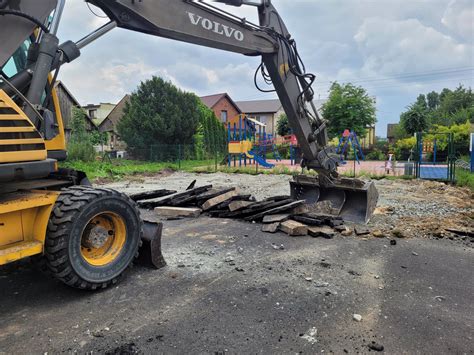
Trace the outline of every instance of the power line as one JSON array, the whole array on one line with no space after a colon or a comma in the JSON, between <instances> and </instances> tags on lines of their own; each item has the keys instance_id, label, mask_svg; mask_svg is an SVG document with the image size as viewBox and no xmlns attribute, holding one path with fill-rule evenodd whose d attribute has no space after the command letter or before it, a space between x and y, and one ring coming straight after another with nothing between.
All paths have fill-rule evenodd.
<instances>
[{"instance_id":1,"label":"power line","mask_svg":"<svg viewBox=\"0 0 474 355\"><path fill-rule=\"evenodd\" d=\"M462 73L471 71L474 72L474 67L461 67L457 68L449 68L417 73L395 76L391 78L386 78L348 81L351 83L361 83L366 82L369 84L363 87L368 90L375 90L395 88L402 88L409 84L395 83L387 83L383 81L398 79L417 78L419 79L412 82L412 84L421 83L419 84L430 83L444 83L463 82L470 81L474 82L474 77L467 77ZM256 96L251 96L240 98L236 101L266 100L277 99L277 98L274 94L270 96L263 94ZM315 89L319 92L329 92L331 85L326 85L322 86L319 84L331 84L334 82L328 81L324 82L316 82ZM316 95L316 99L324 99L328 97L327 95ZM449 77L439 78L443 75L449 75Z\"/></svg>"},{"instance_id":2,"label":"power line","mask_svg":"<svg viewBox=\"0 0 474 355\"><path fill-rule=\"evenodd\" d=\"M447 83L460 82L458 83L469 81L473 82L472 81L473 79L461 77L455 78L454 77L450 79L447 78L443 79L434 78L430 80L421 81L415 82L413 82L409 84L402 84L380 85L370 85L365 89L370 90L380 89L391 88L402 88L407 86L408 85L414 85L419 84L421 85L426 84Z\"/></svg>"},{"instance_id":3,"label":"power line","mask_svg":"<svg viewBox=\"0 0 474 355\"><path fill-rule=\"evenodd\" d=\"M397 79L410 78L430 76L450 74L463 72L474 71L474 66L469 66L467 67L462 67L441 69L423 72L416 72L401 74L394 75L381 78L372 77L362 78L351 80L346 80L352 83L379 81L395 80ZM331 81L320 81L316 84L330 84L337 80Z\"/></svg>"},{"instance_id":4,"label":"power line","mask_svg":"<svg viewBox=\"0 0 474 355\"><path fill-rule=\"evenodd\" d=\"M467 78L464 76L456 75L449 78L426 78L423 80L414 81L406 84L400 83L375 83L362 86L367 90L374 89L393 88L404 87L408 85L419 84L432 83L449 82L458 81L462 82L469 81L474 82L474 78ZM331 86L320 87L316 87L316 89L322 91L329 91Z\"/></svg>"}]
</instances>

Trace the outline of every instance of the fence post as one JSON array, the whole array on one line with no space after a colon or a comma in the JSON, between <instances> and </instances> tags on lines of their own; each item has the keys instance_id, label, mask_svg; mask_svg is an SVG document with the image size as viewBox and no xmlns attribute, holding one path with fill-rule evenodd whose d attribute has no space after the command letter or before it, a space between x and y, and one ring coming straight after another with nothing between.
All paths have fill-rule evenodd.
<instances>
[{"instance_id":1,"label":"fence post","mask_svg":"<svg viewBox=\"0 0 474 355\"><path fill-rule=\"evenodd\" d=\"M231 161L232 157L229 151L229 146L232 139L231 138L231 125L229 121L228 123L228 127L227 134L228 132L227 143L227 147L228 165L229 169L231 166Z\"/></svg>"},{"instance_id":2,"label":"fence post","mask_svg":"<svg viewBox=\"0 0 474 355\"><path fill-rule=\"evenodd\" d=\"M470 165L470 172L473 173L474 171L474 133L471 133L470 138L470 153L471 158Z\"/></svg>"},{"instance_id":3,"label":"fence post","mask_svg":"<svg viewBox=\"0 0 474 355\"><path fill-rule=\"evenodd\" d=\"M181 170L181 152L182 148L180 143L178 146L178 169Z\"/></svg>"},{"instance_id":4,"label":"fence post","mask_svg":"<svg viewBox=\"0 0 474 355\"><path fill-rule=\"evenodd\" d=\"M353 142L352 141L352 146L354 153L354 178L356 178L356 165L357 153Z\"/></svg>"}]
</instances>

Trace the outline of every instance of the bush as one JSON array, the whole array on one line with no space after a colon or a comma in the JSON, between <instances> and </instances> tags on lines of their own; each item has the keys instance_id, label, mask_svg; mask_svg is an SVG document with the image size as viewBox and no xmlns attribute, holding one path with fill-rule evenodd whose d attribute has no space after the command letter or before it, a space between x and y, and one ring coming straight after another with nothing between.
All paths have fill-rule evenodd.
<instances>
[{"instance_id":1,"label":"bush","mask_svg":"<svg viewBox=\"0 0 474 355\"><path fill-rule=\"evenodd\" d=\"M200 119L197 131L194 137L194 142L196 149L197 155L206 158L214 158L217 153L224 153L227 149L227 140L226 129L222 123L218 119L213 111L203 104L199 102L199 107Z\"/></svg>"},{"instance_id":2,"label":"bush","mask_svg":"<svg viewBox=\"0 0 474 355\"><path fill-rule=\"evenodd\" d=\"M467 187L474 191L474 173L470 173L469 171L461 169L457 169L456 172L456 185L459 186L463 187Z\"/></svg>"},{"instance_id":3,"label":"bush","mask_svg":"<svg viewBox=\"0 0 474 355\"><path fill-rule=\"evenodd\" d=\"M90 142L70 142L68 145L68 160L75 161L91 162L95 160L96 152L93 146Z\"/></svg>"},{"instance_id":4,"label":"bush","mask_svg":"<svg viewBox=\"0 0 474 355\"><path fill-rule=\"evenodd\" d=\"M278 119L277 124L277 131L278 135L283 136L285 136L290 135L292 130L291 129L289 123L288 118L286 114L281 114Z\"/></svg>"},{"instance_id":5,"label":"bush","mask_svg":"<svg viewBox=\"0 0 474 355\"><path fill-rule=\"evenodd\" d=\"M399 140L395 145L394 152L395 152L395 156L397 160L408 160L412 154L416 151L416 138L414 137L409 137L411 138L407 138Z\"/></svg>"},{"instance_id":6,"label":"bush","mask_svg":"<svg viewBox=\"0 0 474 355\"><path fill-rule=\"evenodd\" d=\"M68 145L68 160L75 161L91 162L95 160L96 152L92 143L90 135L86 132L86 119L85 114L83 110L78 108L73 108L73 112L71 124L72 130L70 139Z\"/></svg>"},{"instance_id":7,"label":"bush","mask_svg":"<svg viewBox=\"0 0 474 355\"><path fill-rule=\"evenodd\" d=\"M185 92L179 89L171 83L154 76L152 79L142 82L136 91L131 94L130 102L126 104L123 117L118 124L118 130L123 140L127 143L128 147L133 147L137 150L147 149L150 145L159 144L177 145L175 144L192 145L200 120L199 98L194 94Z\"/></svg>"},{"instance_id":8,"label":"bush","mask_svg":"<svg viewBox=\"0 0 474 355\"><path fill-rule=\"evenodd\" d=\"M375 149L373 151L369 152L366 156L366 160L379 161L383 161L387 159L386 153L385 155L381 150Z\"/></svg>"}]
</instances>

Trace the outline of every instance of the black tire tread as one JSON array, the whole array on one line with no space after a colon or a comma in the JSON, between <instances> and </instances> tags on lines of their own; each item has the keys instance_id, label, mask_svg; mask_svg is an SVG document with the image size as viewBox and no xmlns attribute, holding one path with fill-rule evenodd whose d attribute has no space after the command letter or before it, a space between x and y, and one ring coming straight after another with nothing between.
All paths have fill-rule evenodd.
<instances>
[{"instance_id":1,"label":"black tire tread","mask_svg":"<svg viewBox=\"0 0 474 355\"><path fill-rule=\"evenodd\" d=\"M68 255L68 233L70 233L75 216L79 212L88 204L97 198L106 197L113 197L127 200L132 207L133 205L140 221L141 236L143 233L143 223L140 217L140 213L137 206L129 197L114 190L102 188L95 188L83 186L75 186L62 190L54 207L48 224L46 241L45 242L45 257L47 266L52 276L69 286L76 288L87 290L91 290L104 289L117 283L121 277L123 273L105 283L92 283L82 279L74 270L71 266ZM138 250L142 243L140 238L135 256L138 257Z\"/></svg>"}]
</instances>

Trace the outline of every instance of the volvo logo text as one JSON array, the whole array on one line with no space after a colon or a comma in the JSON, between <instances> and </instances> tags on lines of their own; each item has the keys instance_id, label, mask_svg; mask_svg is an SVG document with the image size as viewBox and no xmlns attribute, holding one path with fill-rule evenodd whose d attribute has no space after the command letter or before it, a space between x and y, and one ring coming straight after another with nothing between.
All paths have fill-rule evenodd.
<instances>
[{"instance_id":1,"label":"volvo logo text","mask_svg":"<svg viewBox=\"0 0 474 355\"><path fill-rule=\"evenodd\" d=\"M244 41L244 34L240 31L236 29L208 19L190 12L188 12L189 18L192 24L196 26L201 26L205 29L226 37L235 39L238 41Z\"/></svg>"}]
</instances>

